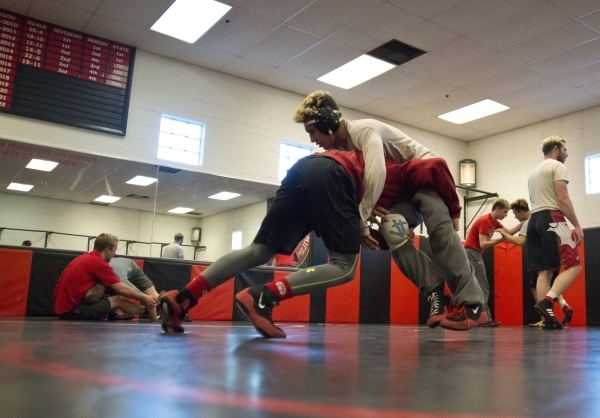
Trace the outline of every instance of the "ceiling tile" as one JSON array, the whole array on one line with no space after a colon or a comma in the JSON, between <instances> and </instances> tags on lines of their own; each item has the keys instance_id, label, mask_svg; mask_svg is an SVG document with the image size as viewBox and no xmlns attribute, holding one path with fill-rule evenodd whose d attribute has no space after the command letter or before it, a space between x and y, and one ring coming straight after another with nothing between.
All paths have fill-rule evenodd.
<instances>
[{"instance_id":1,"label":"ceiling tile","mask_svg":"<svg viewBox=\"0 0 600 418\"><path fill-rule=\"evenodd\" d=\"M547 76L529 67L520 67L501 75L464 86L464 89L478 93L486 97L488 97L505 93L532 85L537 83L547 77Z\"/></svg>"},{"instance_id":2,"label":"ceiling tile","mask_svg":"<svg viewBox=\"0 0 600 418\"><path fill-rule=\"evenodd\" d=\"M547 0L569 13L575 17L580 17L589 13L596 11L600 9L600 5L597 0Z\"/></svg>"},{"instance_id":3,"label":"ceiling tile","mask_svg":"<svg viewBox=\"0 0 600 418\"><path fill-rule=\"evenodd\" d=\"M452 31L462 34L467 34L498 21L515 13L520 9L538 1L536 0L496 0L492 1L470 0L465 0L431 18L430 20L447 28Z\"/></svg>"},{"instance_id":4,"label":"ceiling tile","mask_svg":"<svg viewBox=\"0 0 600 418\"><path fill-rule=\"evenodd\" d=\"M354 87L353 90L363 94L365 94L375 98L380 98L398 93L398 94L412 86L419 84L428 78L425 75L412 72L405 69L401 65L381 75Z\"/></svg>"},{"instance_id":5,"label":"ceiling tile","mask_svg":"<svg viewBox=\"0 0 600 418\"><path fill-rule=\"evenodd\" d=\"M580 21L591 27L596 30L600 30L600 10L595 12L594 12L580 18Z\"/></svg>"},{"instance_id":6,"label":"ceiling tile","mask_svg":"<svg viewBox=\"0 0 600 418\"><path fill-rule=\"evenodd\" d=\"M595 101L599 99L578 89L572 89L570 90L564 91L548 97L542 100L522 106L523 110L533 115L542 116L546 112L577 108L583 103L590 101ZM565 113L571 113L571 111L566 110Z\"/></svg>"},{"instance_id":7,"label":"ceiling tile","mask_svg":"<svg viewBox=\"0 0 600 418\"><path fill-rule=\"evenodd\" d=\"M145 29L137 26L103 16L96 14L95 13L82 30L86 33L132 46Z\"/></svg>"},{"instance_id":8,"label":"ceiling tile","mask_svg":"<svg viewBox=\"0 0 600 418\"><path fill-rule=\"evenodd\" d=\"M250 80L257 80L271 71L274 67L240 57L235 57L222 66L220 70L229 74Z\"/></svg>"},{"instance_id":9,"label":"ceiling tile","mask_svg":"<svg viewBox=\"0 0 600 418\"><path fill-rule=\"evenodd\" d=\"M103 0L100 6L95 12L99 14L117 20L129 23L141 27L150 28L161 15L166 11L172 0L146 0L142 1L136 0Z\"/></svg>"},{"instance_id":10,"label":"ceiling tile","mask_svg":"<svg viewBox=\"0 0 600 418\"><path fill-rule=\"evenodd\" d=\"M381 99L404 107L413 108L428 102L435 100L443 100L446 94L448 94L457 88L456 87L434 79L427 79L427 80L395 94L382 97Z\"/></svg>"},{"instance_id":11,"label":"ceiling tile","mask_svg":"<svg viewBox=\"0 0 600 418\"><path fill-rule=\"evenodd\" d=\"M185 49L177 58L182 61L186 62L206 68L213 69L219 69L228 62L234 59L236 56L201 45L195 44Z\"/></svg>"},{"instance_id":12,"label":"ceiling tile","mask_svg":"<svg viewBox=\"0 0 600 418\"><path fill-rule=\"evenodd\" d=\"M378 6L383 3L383 0L330 0L326 1L316 1L286 22L289 25L312 34L325 38L346 26Z\"/></svg>"},{"instance_id":13,"label":"ceiling tile","mask_svg":"<svg viewBox=\"0 0 600 418\"><path fill-rule=\"evenodd\" d=\"M501 49L530 38L548 30L572 20L571 16L555 6L546 2L538 2L522 9L511 16L469 34L468 37L494 49Z\"/></svg>"},{"instance_id":14,"label":"ceiling tile","mask_svg":"<svg viewBox=\"0 0 600 418\"><path fill-rule=\"evenodd\" d=\"M600 38L572 48L547 58L531 63L530 66L548 75L556 75L567 71L571 71L600 61Z\"/></svg>"},{"instance_id":15,"label":"ceiling tile","mask_svg":"<svg viewBox=\"0 0 600 418\"><path fill-rule=\"evenodd\" d=\"M443 11L459 3L464 0L387 0L391 3L410 12L427 19L438 14Z\"/></svg>"},{"instance_id":16,"label":"ceiling tile","mask_svg":"<svg viewBox=\"0 0 600 418\"><path fill-rule=\"evenodd\" d=\"M369 11L354 22L330 36L328 39L351 48L359 50L363 52L367 52L393 39L397 39L400 34L414 27L423 21L422 18L388 3L384 3L377 7Z\"/></svg>"},{"instance_id":17,"label":"ceiling tile","mask_svg":"<svg viewBox=\"0 0 600 418\"><path fill-rule=\"evenodd\" d=\"M541 100L545 98L553 96L557 93L571 89L572 87L565 83L559 82L555 78L549 77L537 83L507 93L489 96L491 99L510 107L518 107L523 105Z\"/></svg>"},{"instance_id":18,"label":"ceiling tile","mask_svg":"<svg viewBox=\"0 0 600 418\"><path fill-rule=\"evenodd\" d=\"M598 38L600 34L575 19L565 24L547 31L539 35L501 50L501 53L514 59L520 62L528 64L559 53L592 40Z\"/></svg>"},{"instance_id":19,"label":"ceiling tile","mask_svg":"<svg viewBox=\"0 0 600 418\"><path fill-rule=\"evenodd\" d=\"M460 35L428 20L426 20L406 31L403 30L397 39L412 46L416 47L425 51L431 51L460 37Z\"/></svg>"},{"instance_id":20,"label":"ceiling tile","mask_svg":"<svg viewBox=\"0 0 600 418\"><path fill-rule=\"evenodd\" d=\"M600 81L600 61L577 69L572 71L565 72L552 77L559 82L571 85L576 87L596 81Z\"/></svg>"},{"instance_id":21,"label":"ceiling tile","mask_svg":"<svg viewBox=\"0 0 600 418\"><path fill-rule=\"evenodd\" d=\"M529 118L533 115L522 109L517 110L512 108L507 110L479 119L463 124L474 129L485 131L492 128L505 125L511 122Z\"/></svg>"},{"instance_id":22,"label":"ceiling tile","mask_svg":"<svg viewBox=\"0 0 600 418\"><path fill-rule=\"evenodd\" d=\"M247 10L273 20L280 22L284 22L296 14L300 12L307 6L313 2L313 0L286 0L282 2L281 0L245 0L239 3L240 8Z\"/></svg>"},{"instance_id":23,"label":"ceiling tile","mask_svg":"<svg viewBox=\"0 0 600 418\"><path fill-rule=\"evenodd\" d=\"M92 16L91 12L73 7L65 4L49 0L34 0L28 10L28 16L39 19L47 22L74 30L81 31L87 22Z\"/></svg>"},{"instance_id":24,"label":"ceiling tile","mask_svg":"<svg viewBox=\"0 0 600 418\"><path fill-rule=\"evenodd\" d=\"M404 68L418 73L422 73L430 76L442 73L460 65L468 62L492 52L490 48L465 37L461 37L446 44L441 48L436 49L425 54L404 64Z\"/></svg>"},{"instance_id":25,"label":"ceiling tile","mask_svg":"<svg viewBox=\"0 0 600 418\"><path fill-rule=\"evenodd\" d=\"M329 72L351 61L361 55L358 51L350 49L327 40L323 40L305 52L281 66L282 69L308 77L316 79Z\"/></svg>"},{"instance_id":26,"label":"ceiling tile","mask_svg":"<svg viewBox=\"0 0 600 418\"><path fill-rule=\"evenodd\" d=\"M27 11L33 0L0 0L0 8L14 13L25 15L27 14Z\"/></svg>"},{"instance_id":27,"label":"ceiling tile","mask_svg":"<svg viewBox=\"0 0 600 418\"><path fill-rule=\"evenodd\" d=\"M205 34L195 43L232 54L238 54L242 51L251 47L268 34L280 25L280 23L260 16L245 10L235 8L228 12L225 17L229 22L222 21L218 22Z\"/></svg>"},{"instance_id":28,"label":"ceiling tile","mask_svg":"<svg viewBox=\"0 0 600 418\"><path fill-rule=\"evenodd\" d=\"M58 2L81 9L86 10L92 12L96 11L99 6L103 0L55 0Z\"/></svg>"},{"instance_id":29,"label":"ceiling tile","mask_svg":"<svg viewBox=\"0 0 600 418\"><path fill-rule=\"evenodd\" d=\"M425 120L430 120L431 116L426 114L422 112L400 106L394 106L394 111L387 115L386 116L387 119L397 122L413 126L418 127L417 124Z\"/></svg>"},{"instance_id":30,"label":"ceiling tile","mask_svg":"<svg viewBox=\"0 0 600 418\"><path fill-rule=\"evenodd\" d=\"M147 30L139 36L134 45L139 48L145 51L160 55L166 57L174 58L180 55L184 50L188 49L189 44L174 38L149 30Z\"/></svg>"},{"instance_id":31,"label":"ceiling tile","mask_svg":"<svg viewBox=\"0 0 600 418\"><path fill-rule=\"evenodd\" d=\"M412 107L414 110L419 111L431 116L438 116L445 113L467 106L485 99L485 97L469 91L459 88L447 93L447 97L441 99L437 98L421 105Z\"/></svg>"},{"instance_id":32,"label":"ceiling tile","mask_svg":"<svg viewBox=\"0 0 600 418\"><path fill-rule=\"evenodd\" d=\"M278 67L295 57L319 42L321 38L282 24L276 29L258 42L258 43L249 49L241 52L240 56L274 67Z\"/></svg>"},{"instance_id":33,"label":"ceiling tile","mask_svg":"<svg viewBox=\"0 0 600 418\"><path fill-rule=\"evenodd\" d=\"M485 79L497 76L521 66L520 63L497 52L493 52L477 59L459 66L442 74L435 75L435 78L448 83L461 87Z\"/></svg>"}]
</instances>

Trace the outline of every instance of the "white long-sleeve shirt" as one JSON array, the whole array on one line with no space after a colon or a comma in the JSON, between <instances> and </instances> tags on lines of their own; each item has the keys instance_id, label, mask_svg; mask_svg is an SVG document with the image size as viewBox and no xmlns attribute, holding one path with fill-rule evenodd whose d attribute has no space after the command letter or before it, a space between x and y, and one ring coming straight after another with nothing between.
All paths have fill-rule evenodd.
<instances>
[{"instance_id":1,"label":"white long-sleeve shirt","mask_svg":"<svg viewBox=\"0 0 600 418\"><path fill-rule=\"evenodd\" d=\"M358 150L362 151L365 164L365 170L363 182L364 186L364 195L359 207L362 222L361 235L369 235L367 220L380 196L384 186L386 175L385 163L386 159L402 163L410 160L435 158L437 155L398 129L394 127L373 119L363 119L354 121L346 120L346 125L349 136L348 141L348 150Z\"/></svg>"}]
</instances>

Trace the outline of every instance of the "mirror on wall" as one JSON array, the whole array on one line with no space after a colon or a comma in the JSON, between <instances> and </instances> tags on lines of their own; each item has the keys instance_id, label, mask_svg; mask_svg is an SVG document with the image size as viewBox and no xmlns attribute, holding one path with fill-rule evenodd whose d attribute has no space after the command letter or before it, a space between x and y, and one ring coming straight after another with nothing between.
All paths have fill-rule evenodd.
<instances>
[{"instance_id":1,"label":"mirror on wall","mask_svg":"<svg viewBox=\"0 0 600 418\"><path fill-rule=\"evenodd\" d=\"M278 186L236 179L102 156L0 139L0 245L21 245L22 241L30 240L33 246L87 251L91 238L102 232L110 232L120 237L120 254L132 254L142 256L160 256L162 247L172 242L174 233L181 232L189 237L202 219L227 211L265 201L274 196ZM188 238L185 243L190 258L198 259L198 247L202 247L202 240L193 244ZM208 197L223 191L239 193L239 197L229 200L215 200ZM193 209L183 214L169 212L177 208ZM35 160L39 160L40 166L34 166Z\"/></svg>"}]
</instances>

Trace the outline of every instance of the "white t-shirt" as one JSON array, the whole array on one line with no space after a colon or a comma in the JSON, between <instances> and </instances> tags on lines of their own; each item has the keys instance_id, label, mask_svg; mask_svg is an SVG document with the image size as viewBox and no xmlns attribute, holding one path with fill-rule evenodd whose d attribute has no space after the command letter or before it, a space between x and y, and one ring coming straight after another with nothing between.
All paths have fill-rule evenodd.
<instances>
[{"instance_id":1,"label":"white t-shirt","mask_svg":"<svg viewBox=\"0 0 600 418\"><path fill-rule=\"evenodd\" d=\"M170 258L174 259L183 258L184 254L184 250L179 244L175 243L172 243L163 248L163 253L162 258Z\"/></svg>"},{"instance_id":2,"label":"white t-shirt","mask_svg":"<svg viewBox=\"0 0 600 418\"><path fill-rule=\"evenodd\" d=\"M411 160L435 158L437 155L398 129L394 127L373 119L363 119L354 121L346 120L347 131L349 135L348 150L362 150L365 166L365 172L363 180L365 193L359 207L360 214L363 222L361 235L368 235L369 231L366 220L369 216L383 189L386 176L385 159L391 160L401 163Z\"/></svg>"},{"instance_id":3,"label":"white t-shirt","mask_svg":"<svg viewBox=\"0 0 600 418\"><path fill-rule=\"evenodd\" d=\"M543 210L559 210L560 208L555 189L555 181L563 180L568 183L566 166L560 162L554 159L547 158L543 161L534 169L529 178L528 183L531 205L531 213Z\"/></svg>"},{"instance_id":4,"label":"white t-shirt","mask_svg":"<svg viewBox=\"0 0 600 418\"><path fill-rule=\"evenodd\" d=\"M529 221L529 219L528 219L524 221L522 226L519 232L519 235L527 237L527 229Z\"/></svg>"}]
</instances>

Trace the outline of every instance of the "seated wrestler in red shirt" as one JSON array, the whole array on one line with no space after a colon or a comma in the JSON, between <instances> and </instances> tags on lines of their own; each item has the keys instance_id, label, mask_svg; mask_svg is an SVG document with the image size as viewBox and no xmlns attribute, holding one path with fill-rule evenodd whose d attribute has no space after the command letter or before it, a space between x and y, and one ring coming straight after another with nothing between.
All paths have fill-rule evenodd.
<instances>
[{"instance_id":1,"label":"seated wrestler in red shirt","mask_svg":"<svg viewBox=\"0 0 600 418\"><path fill-rule=\"evenodd\" d=\"M103 233L96 237L93 250L77 257L69 263L59 278L54 291L54 309L60 319L79 320L100 320L105 319L118 308L127 314L144 314L146 309L157 305L157 298L133 290L122 282L115 274L108 262L115 256L118 245L118 238L113 235ZM109 288L117 295L111 296L104 294L104 288ZM137 305L128 301L126 298L140 301L141 305Z\"/></svg>"}]
</instances>

